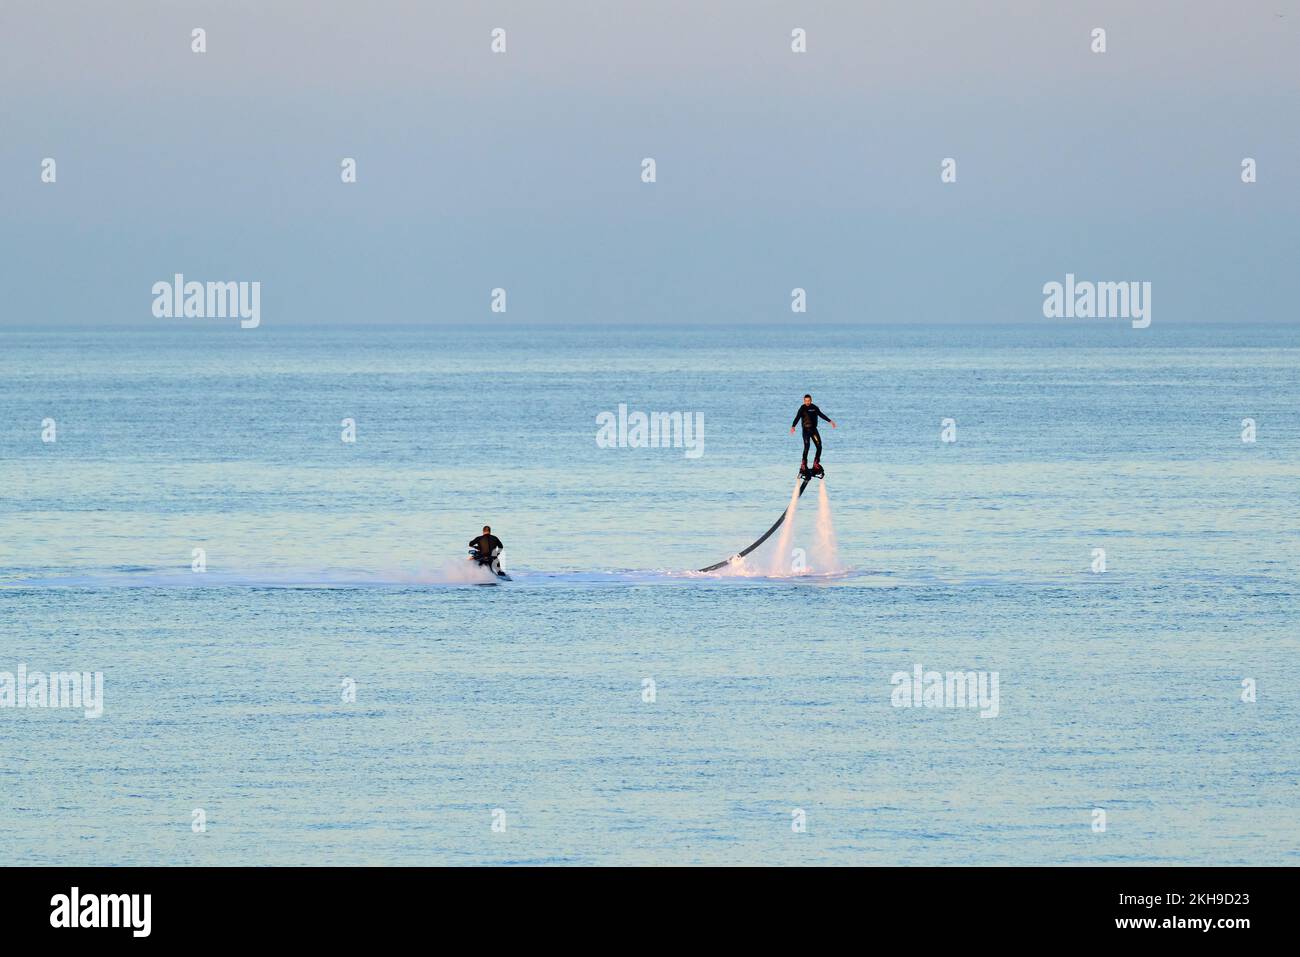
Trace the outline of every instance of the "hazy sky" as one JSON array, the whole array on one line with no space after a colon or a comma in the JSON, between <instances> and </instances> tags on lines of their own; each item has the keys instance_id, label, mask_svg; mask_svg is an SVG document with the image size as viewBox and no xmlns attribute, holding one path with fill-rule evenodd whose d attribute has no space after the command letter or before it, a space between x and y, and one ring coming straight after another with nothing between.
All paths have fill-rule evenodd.
<instances>
[{"instance_id":1,"label":"hazy sky","mask_svg":"<svg viewBox=\"0 0 1300 957\"><path fill-rule=\"evenodd\" d=\"M188 279L261 281L263 323L490 321L489 290L508 289L508 322L790 321L790 289L807 288L810 318L834 322L1041 321L1042 283L1065 277L1153 282L1153 321L1296 321L1295 288L1300 240L1300 2L764 2L760 0L449 2L3 0L0 4L0 323L150 323L151 285L181 271ZM340 183L342 158L358 160L358 183ZM1241 183L1242 158L1258 160L1258 183ZM657 160L658 183L641 183L641 158ZM40 182L42 158L57 160L57 184ZM957 183L939 182L943 158L957 159ZM190 52L192 28L207 29L207 53ZM806 28L808 53L790 52L793 28ZM507 30L507 53L490 52L492 28ZM1092 28L1106 28L1107 53L1090 51Z\"/></svg>"}]
</instances>

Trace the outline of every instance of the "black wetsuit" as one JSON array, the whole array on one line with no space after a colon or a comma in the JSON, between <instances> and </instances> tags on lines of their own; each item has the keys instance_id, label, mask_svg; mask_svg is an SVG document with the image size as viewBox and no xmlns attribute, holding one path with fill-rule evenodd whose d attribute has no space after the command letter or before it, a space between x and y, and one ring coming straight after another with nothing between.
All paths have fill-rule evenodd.
<instances>
[{"instance_id":1,"label":"black wetsuit","mask_svg":"<svg viewBox=\"0 0 1300 957\"><path fill-rule=\"evenodd\" d=\"M469 547L475 549L483 559L490 560L494 549L503 548L502 542L495 535L485 534L469 541Z\"/></svg>"},{"instance_id":2,"label":"black wetsuit","mask_svg":"<svg viewBox=\"0 0 1300 957\"><path fill-rule=\"evenodd\" d=\"M819 417L824 420L830 421L829 417L822 412L817 405L811 403L807 405L800 405L792 422L792 429L802 418L803 428L803 459L806 463L810 441L815 444L816 450L815 461L819 461L822 448L817 422Z\"/></svg>"}]
</instances>

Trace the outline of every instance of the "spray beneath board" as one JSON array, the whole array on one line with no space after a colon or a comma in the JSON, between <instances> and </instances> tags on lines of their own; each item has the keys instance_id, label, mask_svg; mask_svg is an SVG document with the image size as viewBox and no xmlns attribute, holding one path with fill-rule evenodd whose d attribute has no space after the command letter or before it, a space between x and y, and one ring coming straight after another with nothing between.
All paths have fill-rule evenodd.
<instances>
[{"instance_id":1,"label":"spray beneath board","mask_svg":"<svg viewBox=\"0 0 1300 957\"><path fill-rule=\"evenodd\" d=\"M825 480L818 482L818 506L816 522L816 536L812 549L812 566L810 570L818 574L838 574L844 570L839 560L837 540Z\"/></svg>"},{"instance_id":2,"label":"spray beneath board","mask_svg":"<svg viewBox=\"0 0 1300 957\"><path fill-rule=\"evenodd\" d=\"M772 558L769 574L774 577L783 577L791 574L791 555L790 548L793 537L797 509L799 504L800 480L797 479L793 488L790 501L785 514L785 518L776 548Z\"/></svg>"}]
</instances>

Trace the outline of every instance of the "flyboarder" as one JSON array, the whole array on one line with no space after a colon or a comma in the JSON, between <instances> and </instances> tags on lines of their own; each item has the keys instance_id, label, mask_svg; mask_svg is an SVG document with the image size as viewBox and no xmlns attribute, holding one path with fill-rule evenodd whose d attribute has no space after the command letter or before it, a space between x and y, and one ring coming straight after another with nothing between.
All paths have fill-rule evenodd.
<instances>
[{"instance_id":1,"label":"flyboarder","mask_svg":"<svg viewBox=\"0 0 1300 957\"><path fill-rule=\"evenodd\" d=\"M801 476L824 474L820 465L820 457L822 446L818 425L819 418L830 422L832 428L837 428L836 423L821 411L813 402L810 394L805 394L801 404L798 408L789 432L794 435L795 427L802 419L803 429L803 452L800 470ZM814 444L816 449L813 467L809 470L807 462L808 451L810 442Z\"/></svg>"}]
</instances>

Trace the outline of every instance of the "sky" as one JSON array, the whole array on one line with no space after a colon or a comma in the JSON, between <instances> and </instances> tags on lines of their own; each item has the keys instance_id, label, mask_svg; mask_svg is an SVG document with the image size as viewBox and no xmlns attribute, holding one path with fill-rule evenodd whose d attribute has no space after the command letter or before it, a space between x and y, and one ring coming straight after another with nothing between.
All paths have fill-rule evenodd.
<instances>
[{"instance_id":1,"label":"sky","mask_svg":"<svg viewBox=\"0 0 1300 957\"><path fill-rule=\"evenodd\" d=\"M764 2L757 0L582 2L249 2L3 0L0 16L0 325L152 323L152 284L172 279L260 281L263 324L791 322L795 317L835 323L1042 322L1043 284L1065 278L1152 282L1154 322L1296 322L1294 279L1300 242L1300 2ZM807 317L790 313L793 288L807 289ZM491 290L507 289L507 314L490 312ZM340 182L342 158L357 160L357 183ZM1242 158L1257 160L1258 182L1241 182ZM791 52L792 29L807 30L807 53ZM956 159L957 182L940 182L940 162ZM207 52L191 52L193 28L206 29ZM657 182L642 183L642 158L656 160ZM506 30L506 53L491 52L491 30ZM40 181L44 158L56 160L57 182ZM1106 29L1106 53L1091 51L1096 27Z\"/></svg>"}]
</instances>

